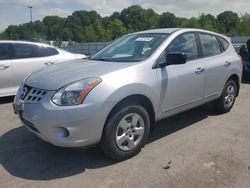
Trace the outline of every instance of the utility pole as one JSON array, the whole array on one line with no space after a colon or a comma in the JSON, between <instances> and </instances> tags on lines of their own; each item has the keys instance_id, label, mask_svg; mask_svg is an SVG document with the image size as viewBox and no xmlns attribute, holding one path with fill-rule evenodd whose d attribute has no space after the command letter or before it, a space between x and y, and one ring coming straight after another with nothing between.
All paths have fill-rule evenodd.
<instances>
[{"instance_id":1,"label":"utility pole","mask_svg":"<svg viewBox=\"0 0 250 188\"><path fill-rule=\"evenodd\" d=\"M26 6L30 9L30 22L32 22L32 8L34 7L30 6Z\"/></svg>"}]
</instances>

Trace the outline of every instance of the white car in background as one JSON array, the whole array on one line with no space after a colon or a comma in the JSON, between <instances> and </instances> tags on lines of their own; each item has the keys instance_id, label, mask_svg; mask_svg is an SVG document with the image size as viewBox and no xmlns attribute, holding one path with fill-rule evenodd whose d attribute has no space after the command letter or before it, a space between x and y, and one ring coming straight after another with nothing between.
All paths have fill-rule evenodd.
<instances>
[{"instance_id":1,"label":"white car in background","mask_svg":"<svg viewBox=\"0 0 250 188\"><path fill-rule=\"evenodd\" d=\"M74 54L52 46L46 44L30 42L18 41L0 41L0 97L15 95L17 91L18 87L22 81L28 74L33 72L45 66L49 66L54 64L76 59L83 59L87 57L82 54Z\"/></svg>"}]
</instances>

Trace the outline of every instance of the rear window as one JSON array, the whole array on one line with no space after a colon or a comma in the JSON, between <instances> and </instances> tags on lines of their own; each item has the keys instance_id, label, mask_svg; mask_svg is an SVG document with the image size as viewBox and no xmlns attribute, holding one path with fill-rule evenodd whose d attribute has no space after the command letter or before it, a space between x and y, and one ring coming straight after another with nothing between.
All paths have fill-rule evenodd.
<instances>
[{"instance_id":1,"label":"rear window","mask_svg":"<svg viewBox=\"0 0 250 188\"><path fill-rule=\"evenodd\" d=\"M218 37L218 39L220 42L223 48L223 52L224 51L229 47L229 42L223 38L222 37Z\"/></svg>"},{"instance_id":2,"label":"rear window","mask_svg":"<svg viewBox=\"0 0 250 188\"><path fill-rule=\"evenodd\" d=\"M36 55L38 56L36 57L43 57L50 56L58 54L58 52L55 48L49 47L40 47Z\"/></svg>"},{"instance_id":3,"label":"rear window","mask_svg":"<svg viewBox=\"0 0 250 188\"><path fill-rule=\"evenodd\" d=\"M202 53L203 57L207 57L217 55L221 53L221 49L217 39L214 35L206 34L199 34L200 39L201 43Z\"/></svg>"},{"instance_id":4,"label":"rear window","mask_svg":"<svg viewBox=\"0 0 250 188\"><path fill-rule=\"evenodd\" d=\"M7 60L11 58L10 51L10 45L8 44L0 44L0 60Z\"/></svg>"},{"instance_id":5,"label":"rear window","mask_svg":"<svg viewBox=\"0 0 250 188\"><path fill-rule=\"evenodd\" d=\"M15 44L15 50L14 57L15 59L28 58L45 57L54 55L58 54L58 51L55 49L51 47L35 45L36 44Z\"/></svg>"}]
</instances>

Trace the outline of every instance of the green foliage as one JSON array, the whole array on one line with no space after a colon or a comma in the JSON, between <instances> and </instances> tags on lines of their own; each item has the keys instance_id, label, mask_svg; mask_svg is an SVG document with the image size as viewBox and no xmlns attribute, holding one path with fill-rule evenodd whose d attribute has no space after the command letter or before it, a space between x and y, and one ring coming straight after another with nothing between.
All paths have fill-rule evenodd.
<instances>
[{"instance_id":1,"label":"green foliage","mask_svg":"<svg viewBox=\"0 0 250 188\"><path fill-rule=\"evenodd\" d=\"M53 45L57 46L61 46L62 45L62 41L58 38L55 39L57 40L55 40Z\"/></svg>"},{"instance_id":2,"label":"green foliage","mask_svg":"<svg viewBox=\"0 0 250 188\"><path fill-rule=\"evenodd\" d=\"M233 33L236 33L237 28L240 22L240 17L239 19L238 14L231 11L224 11L224 12L218 15L217 18L219 25L219 31L223 33L229 34L229 35Z\"/></svg>"},{"instance_id":3,"label":"green foliage","mask_svg":"<svg viewBox=\"0 0 250 188\"><path fill-rule=\"evenodd\" d=\"M125 34L126 32L126 28L124 26L122 21L118 19L115 19L111 21L110 22L107 27L107 29L108 37L112 40L116 38Z\"/></svg>"},{"instance_id":4,"label":"green foliage","mask_svg":"<svg viewBox=\"0 0 250 188\"><path fill-rule=\"evenodd\" d=\"M173 28L178 26L178 24L179 24L177 19L174 14L168 12L164 12L160 17L159 22L159 27L164 28Z\"/></svg>"},{"instance_id":5,"label":"green foliage","mask_svg":"<svg viewBox=\"0 0 250 188\"><path fill-rule=\"evenodd\" d=\"M201 28L208 30L215 31L219 31L217 30L218 22L214 16L210 14L201 14L198 19L199 24Z\"/></svg>"},{"instance_id":6,"label":"green foliage","mask_svg":"<svg viewBox=\"0 0 250 188\"><path fill-rule=\"evenodd\" d=\"M152 9L144 9L139 6L135 5L137 6L132 6L123 10L120 15L120 19L124 24L128 31L128 32L132 32L144 30L148 29L157 28L159 24L158 25L159 19L159 15L155 13Z\"/></svg>"},{"instance_id":7,"label":"green foliage","mask_svg":"<svg viewBox=\"0 0 250 188\"><path fill-rule=\"evenodd\" d=\"M151 9L144 9L138 5L132 6L125 9L120 12L115 12L110 16L106 17L102 17L95 11L76 11L71 15L66 18L62 18L57 16L47 16L41 21L36 21L32 23L27 23L19 25L10 25L4 32L0 33L0 39L22 40L39 41L54 40L56 44L60 45L62 41L70 41L71 45L73 42L87 42L106 41L110 41L124 34L148 29L161 28L186 27L193 28L201 28L217 32L231 36L234 35L250 35L250 14L246 13L240 16L232 11L225 11L221 13L216 17L210 14L202 14L198 17L186 18L176 17L173 13L167 12L160 14L158 14Z\"/></svg>"},{"instance_id":8,"label":"green foliage","mask_svg":"<svg viewBox=\"0 0 250 188\"><path fill-rule=\"evenodd\" d=\"M243 36L249 36L250 34L250 14L245 13L245 14L241 16L240 21L238 28L238 33Z\"/></svg>"}]
</instances>

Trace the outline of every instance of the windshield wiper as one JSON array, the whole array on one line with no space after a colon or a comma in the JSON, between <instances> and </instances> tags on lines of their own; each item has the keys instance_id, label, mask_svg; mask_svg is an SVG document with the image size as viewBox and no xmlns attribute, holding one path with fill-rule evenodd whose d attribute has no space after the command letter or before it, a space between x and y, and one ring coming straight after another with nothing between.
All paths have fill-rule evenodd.
<instances>
[{"instance_id":1,"label":"windshield wiper","mask_svg":"<svg viewBox=\"0 0 250 188\"><path fill-rule=\"evenodd\" d=\"M109 61L109 59L101 58L94 58L89 60L103 61Z\"/></svg>"}]
</instances>

